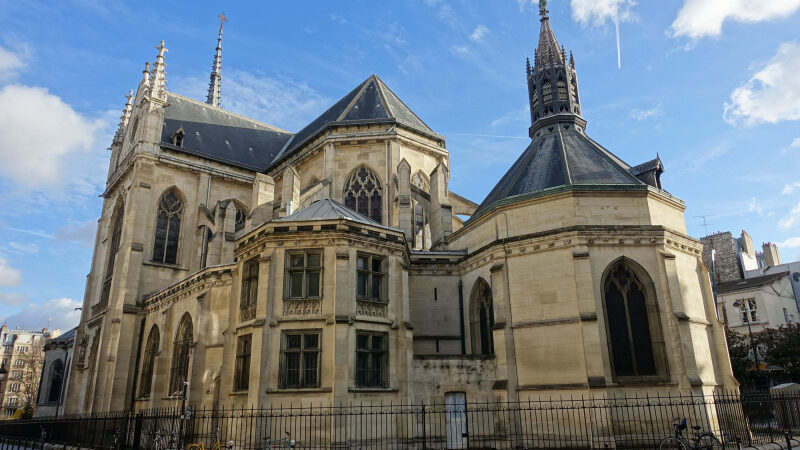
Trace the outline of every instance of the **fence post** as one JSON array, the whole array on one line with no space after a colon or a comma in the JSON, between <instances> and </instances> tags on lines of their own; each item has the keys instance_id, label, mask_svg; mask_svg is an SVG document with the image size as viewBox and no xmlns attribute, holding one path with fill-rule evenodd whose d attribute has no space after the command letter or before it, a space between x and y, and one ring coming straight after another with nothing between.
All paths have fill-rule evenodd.
<instances>
[{"instance_id":1,"label":"fence post","mask_svg":"<svg viewBox=\"0 0 800 450\"><path fill-rule=\"evenodd\" d=\"M426 411L424 402L423 401L421 409L422 419L422 450L426 450Z\"/></svg>"},{"instance_id":2,"label":"fence post","mask_svg":"<svg viewBox=\"0 0 800 450\"><path fill-rule=\"evenodd\" d=\"M137 413L134 420L134 427L133 446L133 450L139 450L140 446L140 441L142 429L142 417L141 413Z\"/></svg>"},{"instance_id":3,"label":"fence post","mask_svg":"<svg viewBox=\"0 0 800 450\"><path fill-rule=\"evenodd\" d=\"M790 432L787 430L785 433L785 437L787 444L787 448L788 450L792 450L791 437Z\"/></svg>"}]
</instances>

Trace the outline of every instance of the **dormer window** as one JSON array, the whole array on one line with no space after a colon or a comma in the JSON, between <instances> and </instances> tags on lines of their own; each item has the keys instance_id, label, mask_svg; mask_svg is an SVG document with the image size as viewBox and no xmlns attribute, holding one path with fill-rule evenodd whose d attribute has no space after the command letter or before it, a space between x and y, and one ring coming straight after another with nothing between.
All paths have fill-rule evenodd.
<instances>
[{"instance_id":1,"label":"dormer window","mask_svg":"<svg viewBox=\"0 0 800 450\"><path fill-rule=\"evenodd\" d=\"M172 144L179 147L183 147L183 142L185 135L185 133L182 127L181 127L173 134L172 139Z\"/></svg>"}]
</instances>

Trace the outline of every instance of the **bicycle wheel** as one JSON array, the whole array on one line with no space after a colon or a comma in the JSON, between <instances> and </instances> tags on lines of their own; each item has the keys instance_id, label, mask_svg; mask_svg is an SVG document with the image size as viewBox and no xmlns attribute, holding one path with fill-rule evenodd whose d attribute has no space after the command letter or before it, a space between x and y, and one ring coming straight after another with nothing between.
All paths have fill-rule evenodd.
<instances>
[{"instance_id":1,"label":"bicycle wheel","mask_svg":"<svg viewBox=\"0 0 800 450\"><path fill-rule=\"evenodd\" d=\"M186 450L205 450L205 448L203 444L199 443L195 443L193 444L189 444L187 445Z\"/></svg>"},{"instance_id":2,"label":"bicycle wheel","mask_svg":"<svg viewBox=\"0 0 800 450\"><path fill-rule=\"evenodd\" d=\"M674 437L668 437L661 441L659 448L661 450L690 450L681 440Z\"/></svg>"},{"instance_id":3,"label":"bicycle wheel","mask_svg":"<svg viewBox=\"0 0 800 450\"><path fill-rule=\"evenodd\" d=\"M704 432L699 435L698 440L695 447L697 449L706 450L723 449L724 447L719 439L712 433L708 432Z\"/></svg>"},{"instance_id":4,"label":"bicycle wheel","mask_svg":"<svg viewBox=\"0 0 800 450\"><path fill-rule=\"evenodd\" d=\"M293 446L290 442L287 442L285 445L286 448L305 448L305 446L301 443L299 441L295 441Z\"/></svg>"}]
</instances>

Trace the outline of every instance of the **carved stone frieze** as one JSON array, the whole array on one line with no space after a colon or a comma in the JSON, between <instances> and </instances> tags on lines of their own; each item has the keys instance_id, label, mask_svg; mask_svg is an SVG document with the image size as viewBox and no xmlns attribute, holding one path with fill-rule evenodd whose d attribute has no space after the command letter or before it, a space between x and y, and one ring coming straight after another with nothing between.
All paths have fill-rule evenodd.
<instances>
[{"instance_id":1,"label":"carved stone frieze","mask_svg":"<svg viewBox=\"0 0 800 450\"><path fill-rule=\"evenodd\" d=\"M316 315L321 314L321 300L317 299L311 300L306 299L302 300L284 300L284 309L283 316L306 315Z\"/></svg>"},{"instance_id":2,"label":"carved stone frieze","mask_svg":"<svg viewBox=\"0 0 800 450\"><path fill-rule=\"evenodd\" d=\"M356 315L357 315L386 318L387 316L387 304L383 303L367 301L357 301L357 306Z\"/></svg>"}]
</instances>

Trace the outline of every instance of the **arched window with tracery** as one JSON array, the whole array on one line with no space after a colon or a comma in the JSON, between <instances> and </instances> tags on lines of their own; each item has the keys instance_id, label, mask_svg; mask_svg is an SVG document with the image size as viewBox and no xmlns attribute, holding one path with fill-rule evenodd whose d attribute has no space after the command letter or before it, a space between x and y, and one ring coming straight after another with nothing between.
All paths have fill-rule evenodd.
<instances>
[{"instance_id":1,"label":"arched window with tracery","mask_svg":"<svg viewBox=\"0 0 800 450\"><path fill-rule=\"evenodd\" d=\"M144 356L142 364L140 385L139 388L139 397L147 397L150 395L152 386L153 374L155 361L160 343L160 334L157 326L154 325L149 333L146 344Z\"/></svg>"},{"instance_id":2,"label":"arched window with tracery","mask_svg":"<svg viewBox=\"0 0 800 450\"><path fill-rule=\"evenodd\" d=\"M64 380L64 364L61 359L57 359L51 366L49 376L48 394L47 398L48 402L59 402L61 398L61 394Z\"/></svg>"},{"instance_id":3,"label":"arched window with tracery","mask_svg":"<svg viewBox=\"0 0 800 450\"><path fill-rule=\"evenodd\" d=\"M345 185L344 194L343 192L345 206L380 223L382 222L382 193L381 184L376 175L369 168L363 167L356 169Z\"/></svg>"},{"instance_id":4,"label":"arched window with tracery","mask_svg":"<svg viewBox=\"0 0 800 450\"><path fill-rule=\"evenodd\" d=\"M483 279L479 278L473 287L470 297L470 332L472 353L478 355L490 355L494 354L492 331L494 323L493 306L491 288L487 282Z\"/></svg>"},{"instance_id":5,"label":"arched window with tracery","mask_svg":"<svg viewBox=\"0 0 800 450\"><path fill-rule=\"evenodd\" d=\"M158 207L153 255L153 261L171 264L176 264L178 251L181 223L183 211L183 203L180 197L174 188L171 188L162 195L158 203Z\"/></svg>"},{"instance_id":6,"label":"arched window with tracery","mask_svg":"<svg viewBox=\"0 0 800 450\"><path fill-rule=\"evenodd\" d=\"M653 283L644 269L626 258L622 258L611 265L606 271L603 283L603 302L611 364L614 376L623 379L653 380L667 377L667 371L664 340L660 325L659 313Z\"/></svg>"},{"instance_id":7,"label":"arched window with tracery","mask_svg":"<svg viewBox=\"0 0 800 450\"><path fill-rule=\"evenodd\" d=\"M176 333L173 348L172 361L170 373L169 395L180 395L183 391L183 384L187 381L189 368L190 351L193 340L193 331L192 320L188 312L181 320Z\"/></svg>"},{"instance_id":8,"label":"arched window with tracery","mask_svg":"<svg viewBox=\"0 0 800 450\"><path fill-rule=\"evenodd\" d=\"M239 204L234 202L235 210L236 208L235 225L235 231L241 231L245 226L247 215L247 213L243 206Z\"/></svg>"},{"instance_id":9,"label":"arched window with tracery","mask_svg":"<svg viewBox=\"0 0 800 450\"><path fill-rule=\"evenodd\" d=\"M119 206L116 211L114 217L113 224L111 228L111 237L109 243L107 264L101 292L100 301L101 304L108 301L110 293L111 283L113 275L116 256L119 250L121 241L121 235L123 224L124 210L124 206Z\"/></svg>"}]
</instances>

